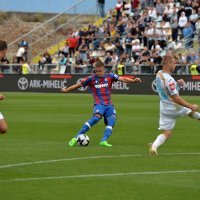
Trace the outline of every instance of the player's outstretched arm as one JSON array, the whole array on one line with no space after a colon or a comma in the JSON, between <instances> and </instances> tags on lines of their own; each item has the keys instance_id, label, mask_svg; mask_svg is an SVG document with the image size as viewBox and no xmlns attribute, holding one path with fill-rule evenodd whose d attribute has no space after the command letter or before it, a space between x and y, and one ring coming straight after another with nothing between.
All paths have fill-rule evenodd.
<instances>
[{"instance_id":1,"label":"player's outstretched arm","mask_svg":"<svg viewBox=\"0 0 200 200\"><path fill-rule=\"evenodd\" d=\"M62 87L61 92L66 93L70 92L81 87L82 87L81 83L79 83L74 85L73 85L67 88L63 88Z\"/></svg>"},{"instance_id":2,"label":"player's outstretched arm","mask_svg":"<svg viewBox=\"0 0 200 200\"><path fill-rule=\"evenodd\" d=\"M0 95L0 100L6 99L5 98L5 96L1 94Z\"/></svg>"},{"instance_id":3,"label":"player's outstretched arm","mask_svg":"<svg viewBox=\"0 0 200 200\"><path fill-rule=\"evenodd\" d=\"M119 77L119 79L118 80L122 82L129 83L134 83L138 82L141 83L142 82L140 78L135 78L133 79L125 77Z\"/></svg>"},{"instance_id":4,"label":"player's outstretched arm","mask_svg":"<svg viewBox=\"0 0 200 200\"><path fill-rule=\"evenodd\" d=\"M192 110L193 111L197 111L198 109L198 105L194 104L191 104L178 95L177 94L172 96L171 97L175 103L179 104L180 105L188 108Z\"/></svg>"}]
</instances>

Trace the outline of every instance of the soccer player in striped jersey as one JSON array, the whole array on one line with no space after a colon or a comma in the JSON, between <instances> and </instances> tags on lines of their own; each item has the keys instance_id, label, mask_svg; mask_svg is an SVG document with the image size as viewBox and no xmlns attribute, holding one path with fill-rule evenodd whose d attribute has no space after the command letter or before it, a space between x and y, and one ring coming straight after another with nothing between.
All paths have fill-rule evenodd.
<instances>
[{"instance_id":1,"label":"soccer player in striped jersey","mask_svg":"<svg viewBox=\"0 0 200 200\"><path fill-rule=\"evenodd\" d=\"M86 87L87 85L90 89L94 99L94 103L93 116L85 123L81 129L76 135L76 136L69 141L69 146L72 147L76 145L78 136L85 133L103 117L104 117L104 121L106 126L103 137L100 142L100 146L106 146L108 147L113 146L107 142L108 139L112 133L112 131L116 121L116 112L114 107L111 101L111 97L112 83L117 81L121 81L127 83L132 83L141 82L141 78L135 78L133 79L125 77L120 77L117 75L112 73L106 74L105 71L104 63L100 61L99 61L94 64L94 75L89 76L81 80L81 82L71 86L67 88L62 88L61 92L67 93L81 87Z\"/></svg>"},{"instance_id":2,"label":"soccer player in striped jersey","mask_svg":"<svg viewBox=\"0 0 200 200\"><path fill-rule=\"evenodd\" d=\"M175 60L172 55L167 55L163 57L163 70L161 70L157 73L156 80L157 91L158 91L160 98L160 111L159 130L160 130L164 131L159 135L158 136L154 142L149 144L150 148L149 147L150 155L157 155L157 148L163 144L167 139L171 137L173 128L174 128L176 121L177 118L188 115L190 117L194 119L200 120L200 113L196 111L198 110L198 105L194 104L192 104L183 99L179 94L178 87L184 85L184 83L183 79L181 79L176 82L172 76L170 74L174 72L175 66Z\"/></svg>"},{"instance_id":3,"label":"soccer player in striped jersey","mask_svg":"<svg viewBox=\"0 0 200 200\"><path fill-rule=\"evenodd\" d=\"M6 57L7 49L7 43L4 41L0 40L0 62L1 64L1 60ZM0 134L3 134L7 132L7 124L1 112L0 113ZM5 96L1 94L0 95L0 101L6 98L5 97Z\"/></svg>"}]
</instances>

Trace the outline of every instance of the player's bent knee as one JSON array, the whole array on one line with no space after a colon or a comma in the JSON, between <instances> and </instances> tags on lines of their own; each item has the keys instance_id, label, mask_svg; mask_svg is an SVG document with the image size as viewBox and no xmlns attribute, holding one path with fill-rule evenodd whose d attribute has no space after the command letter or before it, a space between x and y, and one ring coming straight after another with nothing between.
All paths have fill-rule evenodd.
<instances>
[{"instance_id":1,"label":"player's bent knee","mask_svg":"<svg viewBox=\"0 0 200 200\"><path fill-rule=\"evenodd\" d=\"M94 117L98 120L99 120L103 117L99 114L95 114Z\"/></svg>"}]
</instances>

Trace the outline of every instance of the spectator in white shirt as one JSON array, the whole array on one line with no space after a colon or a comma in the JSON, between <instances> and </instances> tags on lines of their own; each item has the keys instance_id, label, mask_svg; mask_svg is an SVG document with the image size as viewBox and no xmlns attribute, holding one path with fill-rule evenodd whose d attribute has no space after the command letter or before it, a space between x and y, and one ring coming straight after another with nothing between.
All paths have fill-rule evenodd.
<instances>
[{"instance_id":1,"label":"spectator in white shirt","mask_svg":"<svg viewBox=\"0 0 200 200\"><path fill-rule=\"evenodd\" d=\"M26 49L25 51L25 47L20 47L18 50L16 55L17 59L17 63L20 63L20 61L24 60L23 57L25 53Z\"/></svg>"},{"instance_id":2,"label":"spectator in white shirt","mask_svg":"<svg viewBox=\"0 0 200 200\"><path fill-rule=\"evenodd\" d=\"M157 15L156 10L154 7L149 7L148 13L152 20L156 20L157 19Z\"/></svg>"},{"instance_id":3,"label":"spectator in white shirt","mask_svg":"<svg viewBox=\"0 0 200 200\"><path fill-rule=\"evenodd\" d=\"M185 17L185 12L182 12L180 17L178 21L179 28L181 29L182 32L182 30L186 25L188 21L186 15Z\"/></svg>"}]
</instances>

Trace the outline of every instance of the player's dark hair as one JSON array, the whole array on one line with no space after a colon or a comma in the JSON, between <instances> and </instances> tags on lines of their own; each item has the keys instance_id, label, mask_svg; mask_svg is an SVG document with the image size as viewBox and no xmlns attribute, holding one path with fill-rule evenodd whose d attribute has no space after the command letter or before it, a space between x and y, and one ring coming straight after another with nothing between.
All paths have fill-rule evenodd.
<instances>
[{"instance_id":1,"label":"player's dark hair","mask_svg":"<svg viewBox=\"0 0 200 200\"><path fill-rule=\"evenodd\" d=\"M94 64L94 68L97 68L104 67L104 63L102 61L98 61Z\"/></svg>"},{"instance_id":2,"label":"player's dark hair","mask_svg":"<svg viewBox=\"0 0 200 200\"><path fill-rule=\"evenodd\" d=\"M7 49L7 42L2 40L0 40L0 51L2 51L6 49Z\"/></svg>"}]
</instances>

